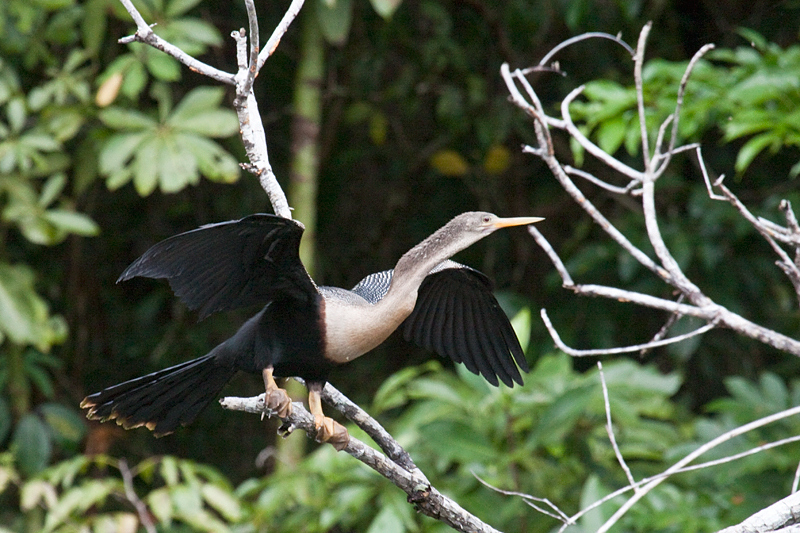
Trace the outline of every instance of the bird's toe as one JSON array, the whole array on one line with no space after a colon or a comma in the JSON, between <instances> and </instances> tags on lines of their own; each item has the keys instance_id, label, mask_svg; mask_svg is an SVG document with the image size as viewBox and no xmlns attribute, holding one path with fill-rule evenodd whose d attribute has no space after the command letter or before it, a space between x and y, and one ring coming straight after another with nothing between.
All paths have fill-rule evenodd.
<instances>
[{"instance_id":1,"label":"bird's toe","mask_svg":"<svg viewBox=\"0 0 800 533\"><path fill-rule=\"evenodd\" d=\"M328 417L322 417L321 422L315 415L315 425L317 429L316 441L321 442L328 442L338 451L343 450L349 442L350 438L346 428L334 420Z\"/></svg>"},{"instance_id":2,"label":"bird's toe","mask_svg":"<svg viewBox=\"0 0 800 533\"><path fill-rule=\"evenodd\" d=\"M278 388L270 391L266 394L265 401L265 409L269 411L271 414L275 414L280 418L285 418L291 414L292 410L292 404L291 399L286 391L283 389Z\"/></svg>"}]
</instances>

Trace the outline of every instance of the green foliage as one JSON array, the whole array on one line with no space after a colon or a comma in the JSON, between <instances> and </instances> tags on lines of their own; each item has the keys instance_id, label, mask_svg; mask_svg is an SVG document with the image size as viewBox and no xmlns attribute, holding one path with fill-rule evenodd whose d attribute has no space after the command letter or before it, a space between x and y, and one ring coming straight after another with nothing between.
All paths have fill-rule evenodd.
<instances>
[{"instance_id":1,"label":"green foliage","mask_svg":"<svg viewBox=\"0 0 800 533\"><path fill-rule=\"evenodd\" d=\"M93 204L85 196L99 172L112 175L107 184L115 188L132 179L141 194L149 194L157 185L171 193L198 182L200 174L217 181L231 182L240 175L236 159L212 139L231 136L239 129L234 112L221 107L225 92L219 88L199 88L181 92L150 80L179 80L181 69L175 60L147 46L111 47L119 36L105 34L111 16L131 27L130 17L119 3L107 0L30 2L13 0L0 3L0 202L0 444L10 450L23 477L35 476L55 460L78 453L87 428L73 398L76 387L65 395L63 377L64 359L52 349L68 339L66 318L51 311L51 300L63 296L67 266L47 257L41 247L62 244L69 236L96 237L101 228L85 211ZM186 14L198 4L197 0L138 2L146 16L158 21L157 31L190 54L201 54L222 43L218 30L209 23ZM132 135L141 140L122 156L115 149ZM153 101L139 101L144 90L149 88ZM173 92L184 95L172 110ZM92 92L96 86L104 89L94 102Z\"/></svg>"},{"instance_id":2,"label":"green foliage","mask_svg":"<svg viewBox=\"0 0 800 533\"><path fill-rule=\"evenodd\" d=\"M17 487L19 508L29 516L28 528L46 533L76 531L136 531L143 516L137 509L139 505L149 519L163 527L217 533L232 531L230 526L245 519L245 509L224 477L218 472L206 466L168 456L146 460L130 468L124 460L118 461L104 455L89 457L80 455L61 462L31 477L23 478L7 453L0 456L0 493L8 493L12 487ZM40 507L44 514L34 513Z\"/></svg>"},{"instance_id":3,"label":"green foliage","mask_svg":"<svg viewBox=\"0 0 800 533\"><path fill-rule=\"evenodd\" d=\"M155 93L160 97L160 121L136 110L112 107L100 111L99 118L104 124L117 132L108 139L99 155L99 171L108 176L108 188L117 189L132 180L138 193L143 196L151 194L157 186L165 193L180 191L188 185L197 183L201 173L213 180L231 183L239 177L239 168L235 158L209 138L227 137L239 130L235 112L219 107L224 95L223 88L197 88L192 91L170 112L171 105L170 96L164 86L156 86L162 88Z\"/></svg>"}]
</instances>

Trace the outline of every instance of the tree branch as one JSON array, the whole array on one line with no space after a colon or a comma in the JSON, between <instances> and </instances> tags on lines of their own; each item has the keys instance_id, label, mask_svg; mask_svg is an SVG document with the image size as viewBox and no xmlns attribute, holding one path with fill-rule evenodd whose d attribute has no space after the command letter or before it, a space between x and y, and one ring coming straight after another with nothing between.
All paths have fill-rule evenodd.
<instances>
[{"instance_id":1,"label":"tree branch","mask_svg":"<svg viewBox=\"0 0 800 533\"><path fill-rule=\"evenodd\" d=\"M347 446L342 450L382 475L407 494L409 503L413 504L420 512L440 521L459 531L470 531L490 533L500 533L486 524L431 486L425 477L407 470L359 440L351 436ZM280 431L287 435L295 429L301 429L312 439L316 433L313 415L299 402L293 402L291 414L284 419ZM263 415L265 412L264 393L256 397L249 398L227 397L220 400L222 408Z\"/></svg>"}]
</instances>

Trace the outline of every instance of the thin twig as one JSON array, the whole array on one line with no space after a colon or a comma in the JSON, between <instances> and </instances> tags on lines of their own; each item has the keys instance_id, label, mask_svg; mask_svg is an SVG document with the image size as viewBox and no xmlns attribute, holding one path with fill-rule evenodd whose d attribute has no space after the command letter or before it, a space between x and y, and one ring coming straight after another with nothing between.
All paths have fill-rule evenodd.
<instances>
[{"instance_id":1,"label":"thin twig","mask_svg":"<svg viewBox=\"0 0 800 533\"><path fill-rule=\"evenodd\" d=\"M671 115L672 119L672 132L670 142L667 150L664 154L660 165L656 159L661 157L661 140L657 143L655 152L654 161L658 167L654 173L658 177L665 171L671 160L677 139L680 114L689 78L695 67L701 58L707 53L714 48L714 44L706 44L696 52L688 64L685 70L680 83L677 96L675 109Z\"/></svg>"},{"instance_id":2,"label":"thin twig","mask_svg":"<svg viewBox=\"0 0 800 533\"><path fill-rule=\"evenodd\" d=\"M122 477L126 500L133 505L137 513L140 522L148 533L156 533L156 528L149 511L147 507L137 495L134 488L132 474L125 459L121 458L118 462L117 465Z\"/></svg>"},{"instance_id":3,"label":"thin twig","mask_svg":"<svg viewBox=\"0 0 800 533\"><path fill-rule=\"evenodd\" d=\"M620 45L633 57L636 53L626 42L622 40L620 34L614 35L601 32L588 32L563 41L556 46L541 59L538 65L541 66L548 64L554 55L563 49L578 42L592 38L610 39Z\"/></svg>"},{"instance_id":4,"label":"thin twig","mask_svg":"<svg viewBox=\"0 0 800 533\"><path fill-rule=\"evenodd\" d=\"M642 72L644 61L645 46L650 31L652 27L652 22L648 21L641 30L634 58L634 79L636 88L637 100L637 106L639 118L644 167L646 171L650 169L650 150L645 110Z\"/></svg>"},{"instance_id":5,"label":"thin twig","mask_svg":"<svg viewBox=\"0 0 800 533\"><path fill-rule=\"evenodd\" d=\"M127 44L135 41L149 45L173 57L192 70L220 82L230 85L234 85L234 75L215 68L194 58L176 46L166 41L154 33L150 25L146 23L139 12L130 0L119 0L131 16L137 27L136 34L119 39L120 44Z\"/></svg>"},{"instance_id":6,"label":"thin twig","mask_svg":"<svg viewBox=\"0 0 800 533\"><path fill-rule=\"evenodd\" d=\"M304 3L304 0L293 0L287 9L283 17L259 54L257 63L256 76L267 60L274 52L283 36L287 31L292 22L298 14Z\"/></svg>"},{"instance_id":7,"label":"thin twig","mask_svg":"<svg viewBox=\"0 0 800 533\"><path fill-rule=\"evenodd\" d=\"M585 171L572 167L568 165L564 165L564 171L568 174L574 175L582 178L608 191L619 194L627 194L634 188L640 184L635 180L630 181L625 187L616 186L608 183Z\"/></svg>"},{"instance_id":8,"label":"thin twig","mask_svg":"<svg viewBox=\"0 0 800 533\"><path fill-rule=\"evenodd\" d=\"M244 70L240 67L240 73L245 73L245 78L241 85L241 92L249 95L252 90L254 81L258 73L257 68L258 58L260 49L259 32L256 9L255 10L254 0L244 0L249 24L249 44L250 46L249 59Z\"/></svg>"},{"instance_id":9,"label":"thin twig","mask_svg":"<svg viewBox=\"0 0 800 533\"><path fill-rule=\"evenodd\" d=\"M605 533L611 527L637 502L645 495L656 487L665 479L683 468L700 456L712 449L740 435L782 419L800 414L800 405L759 419L736 428L719 436L704 444L689 454L662 473L660 477L645 484L640 492L636 493L619 508L602 526L597 533Z\"/></svg>"},{"instance_id":10,"label":"thin twig","mask_svg":"<svg viewBox=\"0 0 800 533\"><path fill-rule=\"evenodd\" d=\"M564 352L573 357L581 357L629 353L646 350L677 343L702 334L716 327L715 323L711 322L691 332L666 339L631 346L601 349L596 349L580 350L572 348L565 344L553 326L549 318L545 309L541 309L540 314L544 323L557 347Z\"/></svg>"},{"instance_id":11,"label":"thin twig","mask_svg":"<svg viewBox=\"0 0 800 533\"><path fill-rule=\"evenodd\" d=\"M546 498L540 498L528 494L515 491L510 491L498 488L490 484L472 471L472 474L480 483L494 491L504 495L520 497L527 504L541 513L568 524L572 524L571 519L556 505ZM552 509L552 512L542 508L542 507L536 504L543 504Z\"/></svg>"},{"instance_id":12,"label":"thin twig","mask_svg":"<svg viewBox=\"0 0 800 533\"><path fill-rule=\"evenodd\" d=\"M623 457L615 438L611 415L611 409L607 385L605 379L602 362L597 360L597 365L602 388L606 417L606 428L608 436L618 462L626 476L630 485L636 487L636 482L631 471Z\"/></svg>"}]
</instances>

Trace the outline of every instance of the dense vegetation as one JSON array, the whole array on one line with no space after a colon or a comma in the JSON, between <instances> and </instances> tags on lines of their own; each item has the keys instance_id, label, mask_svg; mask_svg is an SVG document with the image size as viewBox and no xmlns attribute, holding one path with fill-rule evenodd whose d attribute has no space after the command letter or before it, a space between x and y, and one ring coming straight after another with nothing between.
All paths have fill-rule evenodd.
<instances>
[{"instance_id":1,"label":"dense vegetation","mask_svg":"<svg viewBox=\"0 0 800 533\"><path fill-rule=\"evenodd\" d=\"M134 26L115 0L5 0L0 8L0 447L0 531L136 530L138 502L160 528L209 531L431 531L445 526L415 515L404 494L350 458L321 446L292 466L274 462L275 424L212 406L191 427L165 438L88 422L76 406L89 392L205 353L239 326L246 313L210 317L200 327L164 284L142 279L115 286L117 275L152 242L202 224L270 209L257 181L236 165L244 159L228 91L146 46L116 44ZM510 104L498 68L503 61L519 68L535 63L555 44L582 31L620 32L632 44L645 20L654 20L645 76L654 118L669 113L686 60L706 41L718 46L697 69L688 89L680 136L703 143L707 162L717 173L736 174L731 186L757 215L778 220L781 198L800 206L796 183L800 137L800 10L793 6L734 1L718 12L713 3L609 2L405 2L386 20L368 2L339 1L334 9L311 1L259 76L257 89L276 175L289 178L295 68L301 56L301 28L318 10L331 9L322 19L351 21L345 36L325 28L325 44L315 277L319 283L350 287L367 273L390 267L402 253L458 212L478 208L504 215L544 215L543 231L582 281L620 285L667 297L665 289L636 267L569 201L540 162L519 152L520 144L534 139L529 119ZM548 531L556 524L515 498L494 493L479 482L544 497L573 512L625 482L605 433L602 395L594 363L558 354L537 315L545 306L566 342L577 347L609 347L647 341L664 324L663 314L569 294L524 230L495 235L459 256L495 279L533 367L524 388L493 389L479 379L395 339L335 374L332 382L386 425L438 487L485 521L505 531ZM637 478L658 472L688 450L739 424L800 403L797 359L727 331L716 332L636 358L604 360L620 445ZM659 185L659 212L671 248L686 272L716 300L764 326L798 338L798 299L759 236L726 203L710 201L693 159L679 159ZM711 531L736 522L789 492L798 449L786 446L727 465L672 478L626 516L625 530ZM594 41L571 48L558 58L568 77L540 72L531 79L552 104L577 85L592 81L574 111L603 149L633 158L638 150L630 64L619 48ZM137 4L163 37L225 71L236 69L231 31L246 23L243 5L205 0L143 0ZM596 193L592 199L634 241L645 242L641 216L623 198ZM729 445L723 455L799 432L800 422L792 418ZM264 34L276 25L288 2L258 4ZM241 396L260 393L260 380L241 375L225 390ZM565 136L557 150L595 172L591 159L570 147ZM585 517L579 527L591 531L614 502Z\"/></svg>"}]
</instances>

